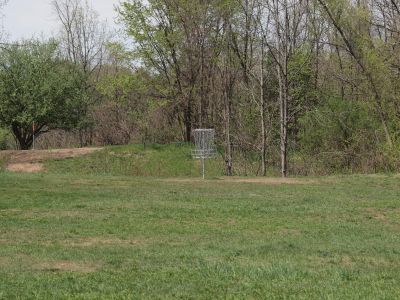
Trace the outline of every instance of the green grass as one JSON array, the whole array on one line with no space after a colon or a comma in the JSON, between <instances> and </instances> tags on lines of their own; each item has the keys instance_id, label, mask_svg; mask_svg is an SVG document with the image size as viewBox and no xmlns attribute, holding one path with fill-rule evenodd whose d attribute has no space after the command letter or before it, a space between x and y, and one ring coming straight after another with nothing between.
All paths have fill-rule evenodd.
<instances>
[{"instance_id":1,"label":"green grass","mask_svg":"<svg viewBox=\"0 0 400 300\"><path fill-rule=\"evenodd\" d=\"M141 145L132 145L108 147L92 154L71 159L54 160L46 162L46 168L49 172L56 173L89 174L100 174L124 176L172 177L199 177L201 173L201 165L199 160L193 160L191 156L191 146L187 144L177 144L166 145L147 145L146 149ZM224 169L222 160L220 155L215 158L206 161L206 172L208 177L222 176Z\"/></svg>"},{"instance_id":2,"label":"green grass","mask_svg":"<svg viewBox=\"0 0 400 300\"><path fill-rule=\"evenodd\" d=\"M152 178L106 176L49 174L14 174L3 172L0 176L0 299L22 298L51 299L133 299L182 298L186 299L245 298L286 299L395 299L400 297L400 181L398 177L368 176L332 177L322 181L315 179L307 184L287 185L268 185L252 183L235 183L217 180L183 182Z\"/></svg>"}]
</instances>

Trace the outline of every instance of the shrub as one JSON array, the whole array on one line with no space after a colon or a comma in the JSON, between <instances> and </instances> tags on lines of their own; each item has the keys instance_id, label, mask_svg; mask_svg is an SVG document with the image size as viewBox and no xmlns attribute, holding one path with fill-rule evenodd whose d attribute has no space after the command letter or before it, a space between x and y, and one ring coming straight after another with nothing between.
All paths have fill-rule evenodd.
<instances>
[{"instance_id":1,"label":"shrub","mask_svg":"<svg viewBox=\"0 0 400 300\"><path fill-rule=\"evenodd\" d=\"M0 128L0 150L4 150L8 149L12 139L10 132L8 130Z\"/></svg>"},{"instance_id":2,"label":"shrub","mask_svg":"<svg viewBox=\"0 0 400 300\"><path fill-rule=\"evenodd\" d=\"M368 172L377 168L374 162L378 160L377 158L379 146L382 142L382 133L378 121L370 112L370 110L366 103L339 99L335 98L331 98L315 109L307 113L300 119L301 128L299 135L301 154L305 162L305 168L309 170L309 173L329 173L347 171L349 172L360 171Z\"/></svg>"}]
</instances>

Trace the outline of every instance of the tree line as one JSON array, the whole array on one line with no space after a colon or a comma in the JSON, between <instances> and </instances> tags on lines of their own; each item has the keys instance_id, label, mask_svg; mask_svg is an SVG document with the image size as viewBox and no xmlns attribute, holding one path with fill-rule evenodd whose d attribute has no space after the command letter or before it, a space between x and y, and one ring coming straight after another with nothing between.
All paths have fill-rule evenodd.
<instances>
[{"instance_id":1,"label":"tree line","mask_svg":"<svg viewBox=\"0 0 400 300\"><path fill-rule=\"evenodd\" d=\"M34 42L2 47L0 73L0 121L4 128L12 131L20 148L30 148L30 135L57 129L43 135L40 140L43 147L75 141L81 146L97 144L122 144L130 142L147 142L167 143L176 141L191 142L193 128L215 128L217 135L218 148L224 160L226 175L247 174L265 175L278 172L283 176L290 174L325 174L339 172L377 172L398 170L400 113L399 89L400 63L400 2L396 0L177 0L122 1L116 8L123 32L112 33L99 19L92 6L77 0L55 0L52 6L60 24L60 34L48 42ZM25 145L19 140L19 130L26 137ZM66 78L59 82L54 78Z\"/></svg>"}]
</instances>

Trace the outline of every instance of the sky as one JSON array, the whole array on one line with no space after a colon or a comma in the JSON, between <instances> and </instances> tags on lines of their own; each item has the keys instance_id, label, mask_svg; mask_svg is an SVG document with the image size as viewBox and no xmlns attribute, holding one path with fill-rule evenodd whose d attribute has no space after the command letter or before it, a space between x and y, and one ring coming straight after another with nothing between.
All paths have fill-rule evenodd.
<instances>
[{"instance_id":1,"label":"sky","mask_svg":"<svg viewBox=\"0 0 400 300\"><path fill-rule=\"evenodd\" d=\"M59 28L57 24L56 18L52 10L51 4L51 0L9 0L3 12L4 17L3 22L4 28L9 40L11 41L36 37L48 37L58 32ZM114 20L117 14L114 10L114 6L120 2L119 0L89 0L93 7L99 14L100 20L106 20L111 26L115 27Z\"/></svg>"}]
</instances>

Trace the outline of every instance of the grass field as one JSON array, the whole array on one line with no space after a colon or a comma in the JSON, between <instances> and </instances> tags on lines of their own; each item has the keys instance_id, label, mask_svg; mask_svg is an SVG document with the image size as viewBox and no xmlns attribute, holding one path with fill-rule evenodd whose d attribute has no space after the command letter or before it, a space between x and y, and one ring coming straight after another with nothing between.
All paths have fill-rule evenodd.
<instances>
[{"instance_id":1,"label":"grass field","mask_svg":"<svg viewBox=\"0 0 400 300\"><path fill-rule=\"evenodd\" d=\"M400 178L385 176L360 176L299 179L287 184L271 181L267 184L214 179L205 181L112 176L107 175L19 174L0 172L0 299L24 298L49 299L142 299L173 298L196 299L232 298L297 299L394 299L400 297Z\"/></svg>"}]
</instances>

